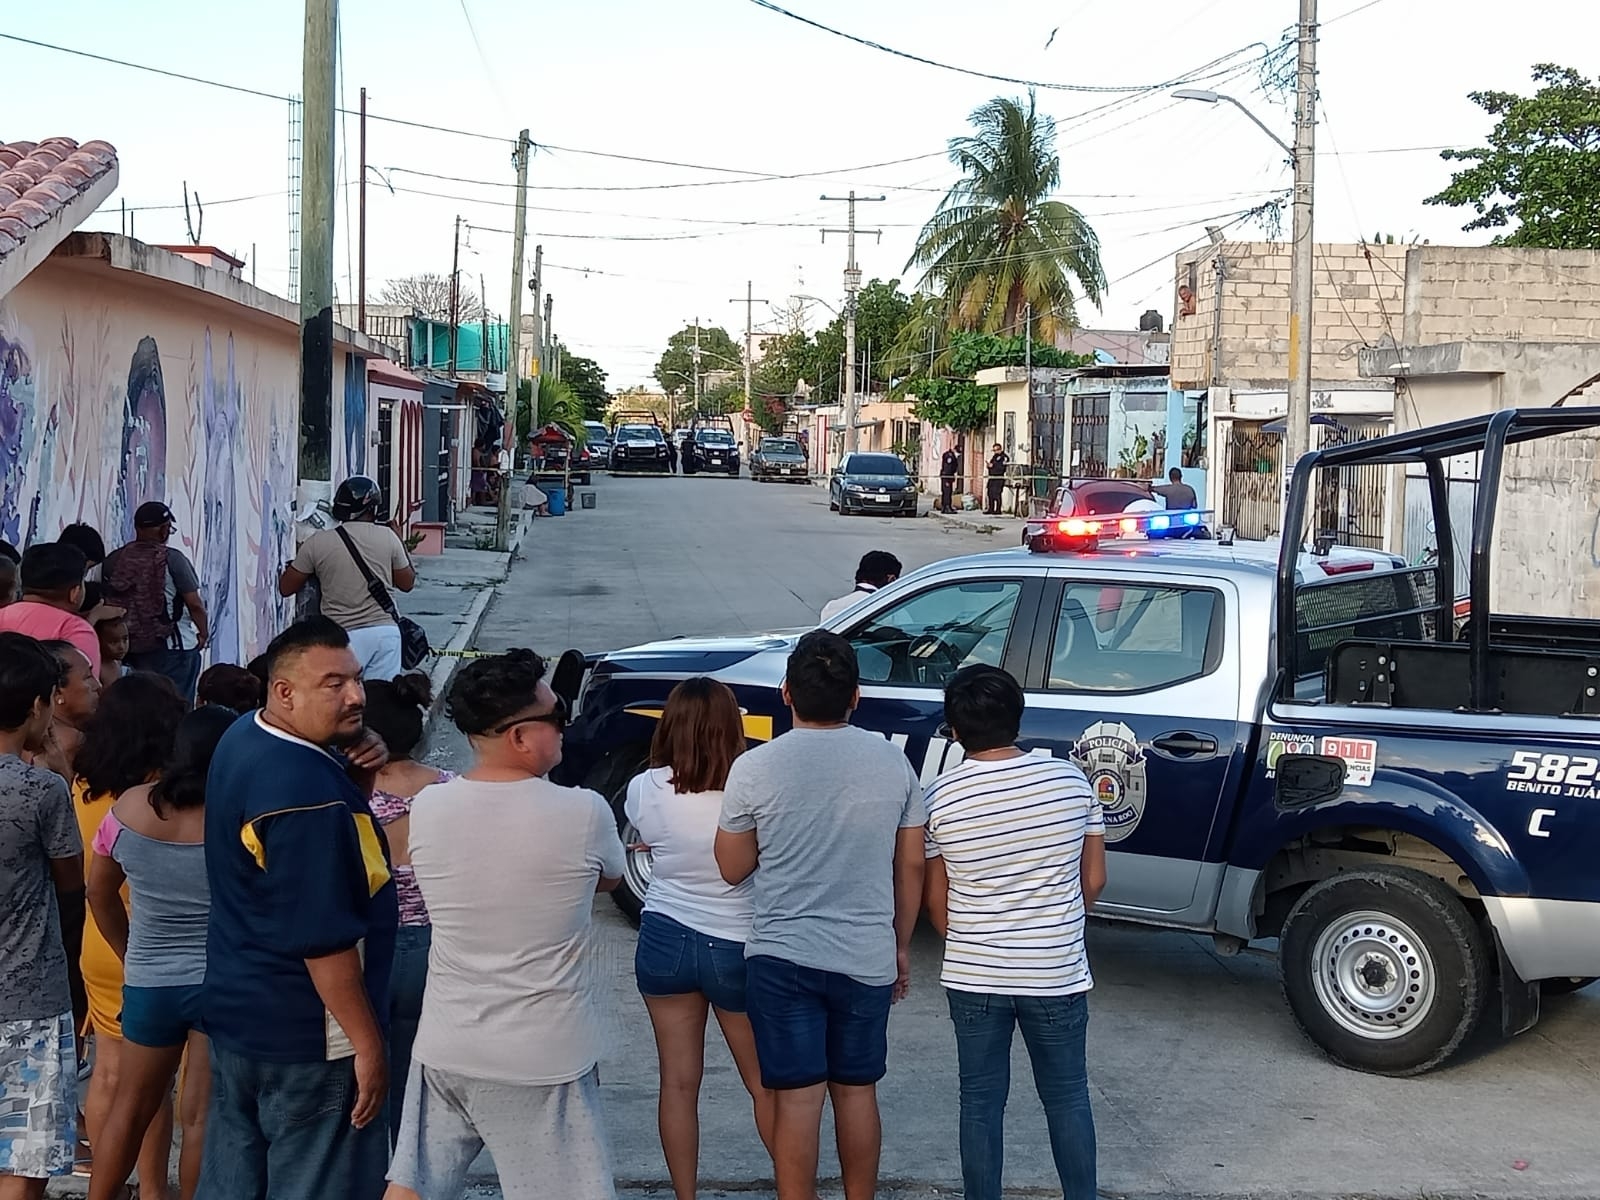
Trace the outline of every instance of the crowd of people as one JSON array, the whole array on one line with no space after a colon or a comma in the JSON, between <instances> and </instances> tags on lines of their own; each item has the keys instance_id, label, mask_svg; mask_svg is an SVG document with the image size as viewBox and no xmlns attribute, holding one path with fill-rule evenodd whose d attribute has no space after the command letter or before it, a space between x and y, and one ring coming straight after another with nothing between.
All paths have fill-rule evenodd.
<instances>
[{"instance_id":1,"label":"crowd of people","mask_svg":"<svg viewBox=\"0 0 1600 1200\"><path fill-rule=\"evenodd\" d=\"M21 556L27 627L0 626L0 1028L0 1199L42 1197L46 1178L72 1169L87 1130L91 1200L121 1200L136 1168L143 1198L166 1198L174 1127L181 1133L179 1197L336 1196L360 1200L454 1200L479 1152L491 1151L505 1197L601 1198L616 1194L599 1071L603 1042L590 927L594 896L619 885L626 860L615 813L598 793L552 783L568 715L540 657L525 649L472 660L456 674L445 708L470 745L472 763L456 777L414 759L432 697L421 676L367 677L366 663L389 652L321 614L292 623L248 669L219 664L197 678L193 705L169 672L122 669L83 637L86 555L60 544ZM1095 1140L1084 1058L1090 975L1082 928L1106 877L1100 806L1077 767L1018 749L1024 692L999 668L964 668L946 687L945 720L966 759L924 789L898 746L850 723L861 694L855 649L839 634L817 629L793 647L781 691L793 729L750 750L734 693L709 677L683 680L665 703L646 769L629 784L624 810L655 864L636 949L635 980L658 1044L660 1140L676 1200L696 1196L705 1036L712 1015L728 1043L782 1200L814 1200L823 1109L831 1102L847 1200L875 1195L882 1133L875 1088L887 1071L890 1009L910 988L910 941L924 912L945 940L943 972L961 1076L959 1137L966 1197L999 1200L1012 1034L1022 1030L1066 1198L1095 1196ZM863 564L851 601L899 576L900 562L885 553ZM94 1063L78 1117L87 1038ZM166 612L188 604L180 572ZM296 560L329 572L332 550Z\"/></svg>"}]
</instances>

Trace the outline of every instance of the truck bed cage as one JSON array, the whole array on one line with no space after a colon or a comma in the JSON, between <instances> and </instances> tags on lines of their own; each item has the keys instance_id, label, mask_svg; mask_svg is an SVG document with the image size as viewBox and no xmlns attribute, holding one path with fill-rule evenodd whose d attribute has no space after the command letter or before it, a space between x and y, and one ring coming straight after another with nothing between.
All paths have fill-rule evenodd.
<instances>
[{"instance_id":1,"label":"truck bed cage","mask_svg":"<svg viewBox=\"0 0 1600 1200\"><path fill-rule=\"evenodd\" d=\"M1507 703L1508 676L1520 684L1526 664L1506 662L1504 654L1547 656L1550 652L1517 647L1506 624L1490 617L1491 555L1506 446L1600 427L1600 407L1508 409L1422 429L1311 451L1295 464L1287 502L1279 564L1277 606L1279 671L1283 694L1291 691L1298 674L1296 566L1316 475L1320 470L1353 466L1421 464L1425 469L1437 546L1437 586L1433 600L1433 641L1451 645L1447 661L1428 654L1429 671L1449 670L1444 664L1465 658L1468 710L1497 711ZM1470 602L1463 653L1455 637L1454 600L1446 583L1454 578L1455 548L1449 510L1446 459L1473 453L1481 455L1473 512L1468 576ZM1346 642L1335 655L1329 700L1381 704L1394 702L1394 648L1365 639ZM1582 696L1587 702L1562 708L1569 712L1595 712L1593 698ZM1569 666L1587 672L1597 661L1581 654ZM1439 707L1436 694L1417 707ZM1547 670L1558 665L1546 656L1542 665ZM1497 642L1504 655L1497 661L1493 655Z\"/></svg>"}]
</instances>

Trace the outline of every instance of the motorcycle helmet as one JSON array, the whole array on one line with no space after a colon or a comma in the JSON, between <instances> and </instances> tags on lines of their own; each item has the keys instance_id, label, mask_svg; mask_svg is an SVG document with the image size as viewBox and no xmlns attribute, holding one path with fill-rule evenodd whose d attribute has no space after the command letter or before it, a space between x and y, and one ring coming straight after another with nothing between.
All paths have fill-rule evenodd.
<instances>
[{"instance_id":1,"label":"motorcycle helmet","mask_svg":"<svg viewBox=\"0 0 1600 1200\"><path fill-rule=\"evenodd\" d=\"M359 519L383 520L381 487L373 479L363 476L350 476L337 487L332 504L332 516L341 522Z\"/></svg>"}]
</instances>

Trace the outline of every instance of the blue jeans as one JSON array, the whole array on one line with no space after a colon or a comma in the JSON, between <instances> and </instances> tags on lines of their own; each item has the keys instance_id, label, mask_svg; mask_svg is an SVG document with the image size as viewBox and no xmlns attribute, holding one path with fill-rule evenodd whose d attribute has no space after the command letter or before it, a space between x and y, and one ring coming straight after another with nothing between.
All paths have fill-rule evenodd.
<instances>
[{"instance_id":1,"label":"blue jeans","mask_svg":"<svg viewBox=\"0 0 1600 1200\"><path fill-rule=\"evenodd\" d=\"M184 700L192 704L195 698L198 679L201 672L201 652L197 650L164 649L155 651L128 654L124 663L129 669L160 674L171 680Z\"/></svg>"},{"instance_id":2,"label":"blue jeans","mask_svg":"<svg viewBox=\"0 0 1600 1200\"><path fill-rule=\"evenodd\" d=\"M353 1058L335 1062L281 1063L247 1059L211 1043L212 1087L197 1200L289 1200L293 1198L338 1197L342 1200L380 1200L385 1190L389 1145L385 1123L375 1120L359 1131L349 1122L357 1091Z\"/></svg>"},{"instance_id":3,"label":"blue jeans","mask_svg":"<svg viewBox=\"0 0 1600 1200\"><path fill-rule=\"evenodd\" d=\"M747 1011L746 990L747 973L743 943L711 937L658 912L647 911L642 914L635 957L636 984L645 998L700 993L715 1007L726 1012L742 1014Z\"/></svg>"},{"instance_id":4,"label":"blue jeans","mask_svg":"<svg viewBox=\"0 0 1600 1200\"><path fill-rule=\"evenodd\" d=\"M431 925L401 925L398 930L391 980L389 1029L390 1033L390 1083L387 1105L387 1116L391 1147L398 1136L406 1083L409 1076L413 1047L420 1019L431 944Z\"/></svg>"},{"instance_id":5,"label":"blue jeans","mask_svg":"<svg viewBox=\"0 0 1600 1200\"><path fill-rule=\"evenodd\" d=\"M1065 1200L1096 1200L1096 1143L1088 1089L1085 1047L1088 1010L1086 994L1045 997L968 992L946 989L959 1052L960 1146L965 1200L1002 1200L1004 1114L1010 1086L1010 1053L1014 1028L1020 1027L1031 1062L1037 1091L1045 1112L1053 1157Z\"/></svg>"},{"instance_id":6,"label":"blue jeans","mask_svg":"<svg viewBox=\"0 0 1600 1200\"><path fill-rule=\"evenodd\" d=\"M764 954L747 958L747 1003L764 1087L771 1089L800 1089L827 1082L848 1086L870 1086L886 1074L888 1022L893 985L867 985L843 974L810 968Z\"/></svg>"}]
</instances>

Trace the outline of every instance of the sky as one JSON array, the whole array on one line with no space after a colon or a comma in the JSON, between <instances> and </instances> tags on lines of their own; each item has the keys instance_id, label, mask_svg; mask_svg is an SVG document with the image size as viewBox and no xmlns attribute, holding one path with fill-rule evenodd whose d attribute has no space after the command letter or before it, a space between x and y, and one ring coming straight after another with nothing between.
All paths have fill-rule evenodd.
<instances>
[{"instance_id":1,"label":"sky","mask_svg":"<svg viewBox=\"0 0 1600 1200\"><path fill-rule=\"evenodd\" d=\"M646 382L671 333L697 318L743 337L746 288L780 306L797 294L842 304L845 240L819 231L845 224L846 206L821 196L885 196L859 206L858 259L865 278L902 278L916 234L957 174L944 155L976 106L1026 88L923 64L840 38L748 0L341 0L340 103L353 112L368 89L368 298L377 303L385 280L418 272L449 274L455 218L464 218L461 272L499 314L510 308L515 136L525 126L538 147L531 164L528 256L542 243L556 334L574 352L597 359L614 389ZM70 4L9 6L0 33L269 93L248 95L0 38L0 140L105 139L119 148L121 186L85 228L119 231L125 203L141 241L185 242L184 185L205 205L200 238L248 260L245 277L285 295L289 279L288 103L301 90L303 10L290 0L74 0ZM1487 88L1529 92L1531 65L1551 60L1591 72L1569 47L1591 45L1600 24L1588 0L1521 0L1514 19L1483 0L1320 0L1316 241L1336 243L1381 234L1471 245L1487 238L1459 231L1471 213L1421 203L1451 178L1439 148L1480 145L1492 124L1466 93ZM1098 233L1110 288L1101 309L1078 305L1085 327L1131 328L1150 307L1172 319L1172 257L1218 223L1239 239L1266 236L1237 215L1289 188L1283 152L1234 108L1171 99L1166 90L1099 92L1039 87L1038 106L1057 120L1064 200L1082 210ZM896 50L983 73L1076 88L1149 88L1256 43L1277 45L1297 16L1293 0L782 0L791 12ZM335 279L340 302L355 302L358 119L339 118ZM1247 63L1259 45L1205 85L1236 97L1288 141L1293 92L1270 89ZM778 327L776 309L755 304L756 331ZM832 318L824 303L809 302L813 327ZM377 117L441 126L457 133L423 130Z\"/></svg>"}]
</instances>

